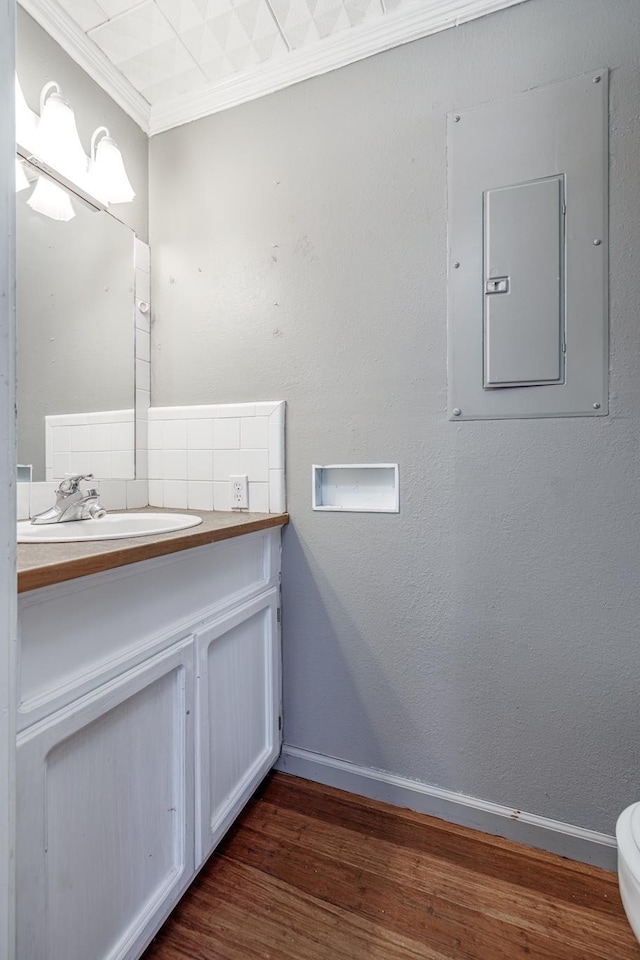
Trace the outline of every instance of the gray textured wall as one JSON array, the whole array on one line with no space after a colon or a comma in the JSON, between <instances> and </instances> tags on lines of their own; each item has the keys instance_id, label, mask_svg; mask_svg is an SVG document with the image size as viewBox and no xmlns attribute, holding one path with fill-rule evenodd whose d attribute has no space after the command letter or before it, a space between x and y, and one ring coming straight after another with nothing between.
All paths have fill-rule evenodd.
<instances>
[{"instance_id":1,"label":"gray textured wall","mask_svg":"<svg viewBox=\"0 0 640 960\"><path fill-rule=\"evenodd\" d=\"M89 152L91 135L98 126L105 125L121 149L129 178L136 193L136 199L130 204L113 205L112 209L115 215L133 228L141 240L148 240L148 137L138 126L59 46L22 8L18 8L16 66L21 85L29 107L39 113L39 93L46 82L56 80L74 110L78 129L85 152Z\"/></svg>"},{"instance_id":2,"label":"gray textured wall","mask_svg":"<svg viewBox=\"0 0 640 960\"><path fill-rule=\"evenodd\" d=\"M635 0L532 0L506 11L384 54L211 118L172 131L151 140L151 239L154 261L154 404L285 398L288 402L288 491L292 522L284 537L285 738L288 743L610 833L620 808L640 795L639 715L640 417L640 193L638 119L640 108L640 4ZM605 66L611 66L611 417L450 424L446 418L446 112ZM399 461L401 473L401 515L314 514L311 509L311 462Z\"/></svg>"}]
</instances>

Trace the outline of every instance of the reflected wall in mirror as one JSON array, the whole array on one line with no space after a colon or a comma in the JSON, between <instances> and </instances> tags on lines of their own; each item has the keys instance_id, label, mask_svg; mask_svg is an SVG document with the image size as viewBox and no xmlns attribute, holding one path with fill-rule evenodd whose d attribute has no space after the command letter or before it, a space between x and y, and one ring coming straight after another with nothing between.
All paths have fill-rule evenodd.
<instances>
[{"instance_id":1,"label":"reflected wall in mirror","mask_svg":"<svg viewBox=\"0 0 640 960\"><path fill-rule=\"evenodd\" d=\"M74 218L63 223L35 211L26 204L31 191L17 193L18 433L18 463L33 466L33 481L56 480L68 473L92 473L98 478L134 478L135 329L134 274L134 232L106 211L95 211L73 196Z\"/></svg>"}]
</instances>

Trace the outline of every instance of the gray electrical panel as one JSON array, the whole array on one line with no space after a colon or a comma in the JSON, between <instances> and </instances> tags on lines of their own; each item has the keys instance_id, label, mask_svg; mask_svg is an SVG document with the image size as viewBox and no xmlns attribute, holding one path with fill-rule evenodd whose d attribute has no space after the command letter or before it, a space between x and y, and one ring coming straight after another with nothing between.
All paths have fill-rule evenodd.
<instances>
[{"instance_id":1,"label":"gray electrical panel","mask_svg":"<svg viewBox=\"0 0 640 960\"><path fill-rule=\"evenodd\" d=\"M602 69L579 78L536 89L515 98L452 114L449 118L449 414L452 419L466 419L601 415L608 413L607 173L608 167L607 105L607 71Z\"/></svg>"}]
</instances>

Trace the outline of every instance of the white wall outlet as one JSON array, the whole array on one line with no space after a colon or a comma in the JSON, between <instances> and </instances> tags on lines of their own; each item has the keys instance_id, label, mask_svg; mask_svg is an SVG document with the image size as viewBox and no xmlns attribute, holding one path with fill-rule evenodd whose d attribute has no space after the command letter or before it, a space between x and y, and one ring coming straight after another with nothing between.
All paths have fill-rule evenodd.
<instances>
[{"instance_id":1,"label":"white wall outlet","mask_svg":"<svg viewBox=\"0 0 640 960\"><path fill-rule=\"evenodd\" d=\"M248 508L249 504L248 499L248 479L247 475L240 475L234 476L230 476L231 494L231 505L232 509L237 509Z\"/></svg>"}]
</instances>

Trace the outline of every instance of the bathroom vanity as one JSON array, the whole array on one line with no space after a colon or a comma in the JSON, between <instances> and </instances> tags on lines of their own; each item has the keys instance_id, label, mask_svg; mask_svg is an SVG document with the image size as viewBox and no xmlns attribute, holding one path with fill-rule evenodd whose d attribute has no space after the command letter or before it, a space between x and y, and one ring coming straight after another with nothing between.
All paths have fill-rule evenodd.
<instances>
[{"instance_id":1,"label":"bathroom vanity","mask_svg":"<svg viewBox=\"0 0 640 960\"><path fill-rule=\"evenodd\" d=\"M281 739L280 688L280 530L287 516L208 515L202 526L147 542L132 541L21 547L19 614L19 670L17 843L18 865L18 956L37 960L50 956L67 960L136 960L278 756Z\"/></svg>"}]
</instances>

